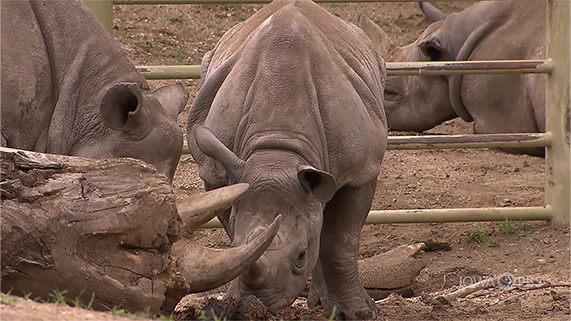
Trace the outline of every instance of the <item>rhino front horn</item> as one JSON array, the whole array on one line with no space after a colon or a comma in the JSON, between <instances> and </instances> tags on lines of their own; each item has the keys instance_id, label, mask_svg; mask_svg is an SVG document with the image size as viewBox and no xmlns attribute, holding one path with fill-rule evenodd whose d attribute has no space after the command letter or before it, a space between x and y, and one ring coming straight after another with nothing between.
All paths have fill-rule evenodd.
<instances>
[{"instance_id":1,"label":"rhino front horn","mask_svg":"<svg viewBox=\"0 0 571 321\"><path fill-rule=\"evenodd\" d=\"M267 229L250 242L237 247L226 249L215 249L202 247L192 243L187 239L180 240L173 244L172 250L177 259L177 264L181 269L186 281L190 288L189 292L198 292L210 290L225 284L239 276L261 257L273 240L283 219L280 214Z\"/></svg>"},{"instance_id":2,"label":"rhino front horn","mask_svg":"<svg viewBox=\"0 0 571 321\"><path fill-rule=\"evenodd\" d=\"M185 230L189 235L198 228L231 206L233 202L243 195L250 185L246 183L239 183L198 194L186 197L177 201L177 209L180 216L185 225Z\"/></svg>"}]
</instances>

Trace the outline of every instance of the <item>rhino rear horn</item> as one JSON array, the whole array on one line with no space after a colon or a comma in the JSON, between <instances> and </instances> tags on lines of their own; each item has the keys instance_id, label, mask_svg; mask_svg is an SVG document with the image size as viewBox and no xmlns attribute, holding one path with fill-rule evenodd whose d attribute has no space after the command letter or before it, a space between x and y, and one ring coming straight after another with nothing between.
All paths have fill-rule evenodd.
<instances>
[{"instance_id":1,"label":"rhino rear horn","mask_svg":"<svg viewBox=\"0 0 571 321\"><path fill-rule=\"evenodd\" d=\"M190 234L202 225L224 211L246 191L249 185L245 183L240 183L216 189L203 193L193 195L177 201L177 207L179 215L184 223L186 232Z\"/></svg>"},{"instance_id":2,"label":"rhino rear horn","mask_svg":"<svg viewBox=\"0 0 571 321\"><path fill-rule=\"evenodd\" d=\"M163 86L154 90L152 94L161 104L165 111L175 119L177 119L179 114L183 111L188 101L189 97L189 93L185 86L182 83L178 82L170 85Z\"/></svg>"},{"instance_id":3,"label":"rhino rear horn","mask_svg":"<svg viewBox=\"0 0 571 321\"><path fill-rule=\"evenodd\" d=\"M150 129L148 115L143 106L143 98L141 90L137 83L117 83L110 87L105 93L100 103L100 114L104 122L109 128L122 131L134 137L144 137Z\"/></svg>"},{"instance_id":4,"label":"rhino rear horn","mask_svg":"<svg viewBox=\"0 0 571 321\"><path fill-rule=\"evenodd\" d=\"M195 138L197 144L200 150L206 155L212 158L220 164L224 169L216 167L218 171L227 173L219 173L222 175L226 175L229 173L235 173L243 166L244 162L240 159L218 139L214 135L211 130L203 126L196 126L194 130Z\"/></svg>"},{"instance_id":5,"label":"rhino rear horn","mask_svg":"<svg viewBox=\"0 0 571 321\"><path fill-rule=\"evenodd\" d=\"M259 259L272 242L278 230L282 220L280 214L267 229L257 237L249 243L236 247L228 249L215 249L202 247L190 242L186 239L180 240L173 244L172 251L177 259L177 265L182 269L182 273L186 281L190 288L189 292L200 292L210 290L225 284L239 276L255 262Z\"/></svg>"},{"instance_id":6,"label":"rhino rear horn","mask_svg":"<svg viewBox=\"0 0 571 321\"><path fill-rule=\"evenodd\" d=\"M446 14L430 3L424 2L419 2L419 6L421 10L427 18L429 20L430 20L434 22L442 20L446 18L447 16Z\"/></svg>"}]
</instances>

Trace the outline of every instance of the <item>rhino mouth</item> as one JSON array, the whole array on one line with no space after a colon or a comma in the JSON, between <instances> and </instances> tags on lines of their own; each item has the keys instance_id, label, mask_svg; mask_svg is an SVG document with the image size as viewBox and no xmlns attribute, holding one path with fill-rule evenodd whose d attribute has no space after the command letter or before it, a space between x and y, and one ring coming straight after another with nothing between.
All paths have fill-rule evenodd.
<instances>
[{"instance_id":1,"label":"rhino mouth","mask_svg":"<svg viewBox=\"0 0 571 321\"><path fill-rule=\"evenodd\" d=\"M240 297L245 297L249 295L253 295L257 297L266 307L269 311L273 312L281 308L289 306L297 299L291 296L288 291L284 291L284 289L272 287L266 287L261 289L253 290L240 278Z\"/></svg>"}]
</instances>

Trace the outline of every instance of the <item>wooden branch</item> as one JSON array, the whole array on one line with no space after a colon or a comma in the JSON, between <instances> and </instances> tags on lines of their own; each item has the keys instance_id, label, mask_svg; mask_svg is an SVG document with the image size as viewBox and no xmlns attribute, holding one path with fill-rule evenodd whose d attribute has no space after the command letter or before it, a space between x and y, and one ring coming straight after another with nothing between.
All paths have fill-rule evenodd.
<instances>
[{"instance_id":1,"label":"wooden branch","mask_svg":"<svg viewBox=\"0 0 571 321\"><path fill-rule=\"evenodd\" d=\"M82 293L84 303L95 293L94 308L105 309L116 306L133 311L145 311L157 313L165 301L165 294L179 296L186 294L184 279L178 274L170 254L170 246L182 229L182 223L177 213L174 193L166 177L157 173L154 168L141 161L133 159L113 159L97 160L1 148L1 245L2 291L13 289L14 294L30 293L35 297L47 298L55 289L66 290L70 300Z\"/></svg>"}]
</instances>

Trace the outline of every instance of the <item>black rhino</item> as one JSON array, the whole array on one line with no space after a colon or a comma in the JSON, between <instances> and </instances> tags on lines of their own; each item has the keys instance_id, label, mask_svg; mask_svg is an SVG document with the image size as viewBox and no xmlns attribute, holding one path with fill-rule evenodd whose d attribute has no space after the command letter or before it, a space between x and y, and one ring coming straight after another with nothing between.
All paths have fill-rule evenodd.
<instances>
[{"instance_id":1,"label":"black rhino","mask_svg":"<svg viewBox=\"0 0 571 321\"><path fill-rule=\"evenodd\" d=\"M185 87L179 83L159 88L151 92L148 84L118 45L80 0L67 1L61 0L19 0L2 2L1 15L1 39L2 45L1 68L1 118L2 146L58 154L96 158L133 157L143 160L155 166L158 171L172 179L182 151L183 131L177 124L177 117L188 101L188 93Z\"/></svg>"},{"instance_id":2,"label":"black rhino","mask_svg":"<svg viewBox=\"0 0 571 321\"><path fill-rule=\"evenodd\" d=\"M397 76L387 77L384 102L390 130L417 131L421 132L436 126L447 120L459 117L468 122L473 122L473 132L482 134L530 132L545 132L545 76L532 74L504 75ZM372 21L365 14L360 17L360 26L374 42L379 54L389 61L401 62L418 61L491 60L544 59L546 55L546 3L541 1L483 1L470 6L460 12L446 15L429 3L422 3L421 7L429 19L436 21L427 28L415 42L403 47L395 47L389 37ZM544 152L544 148L528 148L509 151L541 156Z\"/></svg>"},{"instance_id":3,"label":"black rhino","mask_svg":"<svg viewBox=\"0 0 571 321\"><path fill-rule=\"evenodd\" d=\"M203 58L201 71L204 82L190 111L187 126L187 139L192 154L199 165L200 175L208 189L239 183L249 183L250 189L229 210L219 216L235 247L247 243L262 232L279 213L284 217L277 236L261 258L234 283L234 295L255 294L271 311L289 305L298 297L313 271L309 302L311 306L322 302L326 316L336 307L337 317L349 319L372 318L376 313L375 305L359 281L357 262L360 232L370 208L387 142L387 127L383 106L384 60L377 55L372 43L357 26L345 22L310 0L276 0L227 32L212 51Z\"/></svg>"}]
</instances>

